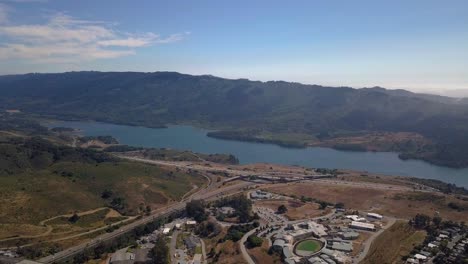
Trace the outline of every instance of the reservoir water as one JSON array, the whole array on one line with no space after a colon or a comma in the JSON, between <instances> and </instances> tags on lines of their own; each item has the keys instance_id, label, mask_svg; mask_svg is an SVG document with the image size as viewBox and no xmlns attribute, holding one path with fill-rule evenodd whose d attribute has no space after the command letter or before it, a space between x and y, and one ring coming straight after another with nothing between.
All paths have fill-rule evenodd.
<instances>
[{"instance_id":1,"label":"reservoir water","mask_svg":"<svg viewBox=\"0 0 468 264\"><path fill-rule=\"evenodd\" d=\"M91 122L63 121L44 124L50 127L68 127L82 130L82 134L90 136L110 135L118 139L120 143L133 146L180 149L203 153L229 153L235 155L242 164L263 162L321 168L349 169L389 175L411 176L421 178L436 179L468 188L468 169L457 169L433 165L423 161L415 160L400 160L397 153L387 152L363 152L341 151L328 148L314 147L302 149L285 148L276 145L247 142L233 141L211 138L206 136L208 130L187 126L171 126L167 128L150 128Z\"/></svg>"}]
</instances>

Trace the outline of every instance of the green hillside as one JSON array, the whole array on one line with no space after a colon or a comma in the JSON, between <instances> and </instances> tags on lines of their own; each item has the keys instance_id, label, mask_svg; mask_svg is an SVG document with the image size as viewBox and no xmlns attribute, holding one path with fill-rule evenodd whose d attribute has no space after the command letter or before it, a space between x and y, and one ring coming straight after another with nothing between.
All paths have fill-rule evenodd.
<instances>
[{"instance_id":1,"label":"green hillside","mask_svg":"<svg viewBox=\"0 0 468 264\"><path fill-rule=\"evenodd\" d=\"M274 142L286 145L301 146L311 140L352 132L364 134L377 131L392 132L413 132L422 135L431 143L415 146L409 142L397 147L403 158L420 158L439 164L456 167L468 167L468 105L452 98L417 94L404 91L391 91L380 88L356 89L345 87L327 87L284 82L261 82L242 79L232 80L208 76L194 76L168 72L145 73L129 72L70 72L70 73L13 75L0 77L0 104L5 109L18 109L22 111L65 119L89 119L108 122L155 127L163 126L169 123L188 123L225 130L228 138L266 142ZM351 146L352 150L360 147Z\"/></svg>"}]
</instances>

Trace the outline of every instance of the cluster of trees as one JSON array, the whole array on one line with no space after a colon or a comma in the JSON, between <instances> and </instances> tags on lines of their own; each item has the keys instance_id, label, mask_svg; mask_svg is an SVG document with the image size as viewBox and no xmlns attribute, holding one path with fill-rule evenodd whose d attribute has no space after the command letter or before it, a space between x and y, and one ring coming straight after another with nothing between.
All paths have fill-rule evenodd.
<instances>
[{"instance_id":1,"label":"cluster of trees","mask_svg":"<svg viewBox=\"0 0 468 264\"><path fill-rule=\"evenodd\" d=\"M468 191L467 189L463 187L459 187L454 184L450 183L446 183L442 181L434 179L414 178L413 177L409 179L412 180L410 181L417 183L440 190L442 192L448 194L457 194L468 195Z\"/></svg>"},{"instance_id":2,"label":"cluster of trees","mask_svg":"<svg viewBox=\"0 0 468 264\"><path fill-rule=\"evenodd\" d=\"M263 242L263 239L255 235L250 235L247 240L247 245L249 248L253 248L261 246Z\"/></svg>"},{"instance_id":3,"label":"cluster of trees","mask_svg":"<svg viewBox=\"0 0 468 264\"><path fill-rule=\"evenodd\" d=\"M235 211L234 216L238 217L240 223L244 223L249 222L253 220L258 219L258 216L252 214L252 201L249 199L244 195L238 195L236 196L223 198L219 200L217 200L214 204L215 207L218 207L229 206L235 209Z\"/></svg>"},{"instance_id":4,"label":"cluster of trees","mask_svg":"<svg viewBox=\"0 0 468 264\"><path fill-rule=\"evenodd\" d=\"M439 231L442 229L454 227L458 227L463 229L467 228L464 221L459 223L449 220L444 220L439 216L430 217L430 216L423 214L417 214L414 218L409 221L410 225L417 229L423 229L427 231L428 235L426 240L433 240L437 236Z\"/></svg>"},{"instance_id":5,"label":"cluster of trees","mask_svg":"<svg viewBox=\"0 0 468 264\"><path fill-rule=\"evenodd\" d=\"M423 244L424 245L435 240L439 236L440 230L448 228L452 228L456 227L461 229L463 233L464 232L468 232L468 228L465 224L465 222L458 223L450 220L445 221L439 216L432 217L422 214L417 214L414 218L409 221L409 224L416 228L426 230L427 235ZM438 249L433 249L433 254L437 254L433 261L434 263L439 264L449 263L447 260L450 255L452 251L448 246L448 240L442 240L439 245ZM465 263L468 259L468 245L462 254L459 254L454 262L449 262L452 263ZM422 246L418 246L413 249L412 254L418 253L422 248Z\"/></svg>"},{"instance_id":6,"label":"cluster of trees","mask_svg":"<svg viewBox=\"0 0 468 264\"><path fill-rule=\"evenodd\" d=\"M235 242L236 242L241 239L244 235L246 233L253 229L258 227L259 223L256 221L251 224L238 225L234 225L230 226L225 237L224 237L222 242L226 240L231 240Z\"/></svg>"},{"instance_id":7,"label":"cluster of trees","mask_svg":"<svg viewBox=\"0 0 468 264\"><path fill-rule=\"evenodd\" d=\"M280 205L277 210L278 215L279 214L283 214L287 212L288 210L286 206L284 205Z\"/></svg>"},{"instance_id":8,"label":"cluster of trees","mask_svg":"<svg viewBox=\"0 0 468 264\"><path fill-rule=\"evenodd\" d=\"M128 246L136 245L136 239L142 236L150 233L157 229L164 224L172 221L176 218L181 216L182 212L177 212L165 218L158 218L151 222L143 226L139 226L119 236L112 240L103 242L94 247L85 249L84 251L74 256L69 262L78 264L85 263L92 259L99 259L106 254ZM158 256L164 256L164 249L157 252L151 252L151 254L155 254ZM154 263L162 263L166 264L170 262L151 262ZM158 246L162 246L163 242L159 241ZM154 259L151 261L159 261ZM169 256L168 256L167 260L169 260ZM164 245L166 244L164 241Z\"/></svg>"},{"instance_id":9,"label":"cluster of trees","mask_svg":"<svg viewBox=\"0 0 468 264\"><path fill-rule=\"evenodd\" d=\"M90 136L80 137L79 140L82 143L86 143L90 141L96 140L101 142L105 144L117 144L119 143L117 139L111 136L107 135L103 136Z\"/></svg>"},{"instance_id":10,"label":"cluster of trees","mask_svg":"<svg viewBox=\"0 0 468 264\"><path fill-rule=\"evenodd\" d=\"M217 222L213 221L205 221L199 224L198 224L195 230L195 233L201 237L214 237L220 234L222 230L222 228Z\"/></svg>"},{"instance_id":11,"label":"cluster of trees","mask_svg":"<svg viewBox=\"0 0 468 264\"><path fill-rule=\"evenodd\" d=\"M74 148L61 145L56 145L51 142L40 137L36 136L28 139L18 138L12 139L8 142L0 144L0 164L3 164L0 168L0 173L4 173L13 174L26 169L40 169L45 168L57 162L65 161L69 161L91 163L98 163L110 161L114 161L116 159L104 153L88 149Z\"/></svg>"},{"instance_id":12,"label":"cluster of trees","mask_svg":"<svg viewBox=\"0 0 468 264\"><path fill-rule=\"evenodd\" d=\"M156 242L155 241L155 245L151 250L149 254L149 255L151 259L150 264L169 264L171 259L169 252L169 247L167 246L167 242L165 238L163 236L159 236Z\"/></svg>"},{"instance_id":13,"label":"cluster of trees","mask_svg":"<svg viewBox=\"0 0 468 264\"><path fill-rule=\"evenodd\" d=\"M206 220L208 216L208 215L205 210L206 204L201 200L192 200L186 204L186 206L185 210L187 214L187 216L194 218L194 220L200 223L201 222Z\"/></svg>"},{"instance_id":14,"label":"cluster of trees","mask_svg":"<svg viewBox=\"0 0 468 264\"><path fill-rule=\"evenodd\" d=\"M10 114L2 111L1 106L0 107L0 130L5 131L19 131L28 135L46 135L50 133L47 128L43 126L33 118L27 114L21 113Z\"/></svg>"},{"instance_id":15,"label":"cluster of trees","mask_svg":"<svg viewBox=\"0 0 468 264\"><path fill-rule=\"evenodd\" d=\"M304 202L314 202L319 204L319 209L323 210L328 206L334 206L337 208L343 208L344 206L344 204L340 202L336 204L325 201L318 199L313 198L304 196L302 195L300 198L301 201Z\"/></svg>"}]
</instances>

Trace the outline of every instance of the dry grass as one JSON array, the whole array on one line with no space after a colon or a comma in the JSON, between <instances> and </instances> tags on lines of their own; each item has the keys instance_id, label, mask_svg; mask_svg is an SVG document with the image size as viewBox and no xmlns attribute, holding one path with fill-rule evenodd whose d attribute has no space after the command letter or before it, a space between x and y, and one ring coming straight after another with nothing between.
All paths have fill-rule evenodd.
<instances>
[{"instance_id":1,"label":"dry grass","mask_svg":"<svg viewBox=\"0 0 468 264\"><path fill-rule=\"evenodd\" d=\"M268 254L269 248L268 243L265 239L261 247L257 247L252 249L248 249L248 252L250 256L251 256L255 263L268 263L277 264L282 263L281 259L279 255L275 254L272 255Z\"/></svg>"},{"instance_id":2,"label":"dry grass","mask_svg":"<svg viewBox=\"0 0 468 264\"><path fill-rule=\"evenodd\" d=\"M356 256L360 253L364 246L364 244L369 238L372 234L373 233L365 232L359 232L359 237L355 240L353 240L353 250L351 254L352 256Z\"/></svg>"},{"instance_id":3,"label":"dry grass","mask_svg":"<svg viewBox=\"0 0 468 264\"><path fill-rule=\"evenodd\" d=\"M240 250L238 243L229 240L222 243L218 243L219 240L225 236L227 232L227 228L223 228L222 232L216 236L211 238L207 238L203 239L205 244L207 255L213 248L215 253L215 257L208 258L208 263L219 263L228 264L245 263Z\"/></svg>"},{"instance_id":4,"label":"dry grass","mask_svg":"<svg viewBox=\"0 0 468 264\"><path fill-rule=\"evenodd\" d=\"M435 211L439 211L441 216L445 219L457 221L465 221L468 217L468 211L463 211L459 212L448 207L447 204L453 201L468 208L468 202L459 200L454 197L449 195L412 191L404 191L377 189L355 186L347 186L330 183L323 183L312 182L308 183L303 183L284 185L274 185L268 189L272 191L288 195L305 196L327 201L332 203L343 202L347 208L367 211L371 211L400 218L410 219L419 212L430 216L434 215Z\"/></svg>"},{"instance_id":5,"label":"dry grass","mask_svg":"<svg viewBox=\"0 0 468 264\"><path fill-rule=\"evenodd\" d=\"M385 231L373 242L366 258L362 262L362 264L385 263L397 263L401 262L401 257L410 253L413 248L423 242L426 236L425 231L419 231L415 230L404 221L397 221L392 227Z\"/></svg>"},{"instance_id":6,"label":"dry grass","mask_svg":"<svg viewBox=\"0 0 468 264\"><path fill-rule=\"evenodd\" d=\"M290 200L286 201L276 200L270 200L266 201L257 201L254 205L261 207L266 207L276 211L280 205L285 205L288 210L284 215L290 220L297 220L316 217L325 214L325 210L320 210L318 204L311 202L304 203L299 201L294 201Z\"/></svg>"}]
</instances>

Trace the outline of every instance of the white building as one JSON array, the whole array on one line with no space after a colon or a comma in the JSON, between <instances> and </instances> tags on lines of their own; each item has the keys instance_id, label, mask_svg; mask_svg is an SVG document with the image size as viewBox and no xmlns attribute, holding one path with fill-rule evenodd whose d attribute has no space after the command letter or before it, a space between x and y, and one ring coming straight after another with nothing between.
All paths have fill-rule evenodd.
<instances>
[{"instance_id":1,"label":"white building","mask_svg":"<svg viewBox=\"0 0 468 264\"><path fill-rule=\"evenodd\" d=\"M371 231L375 231L375 226L374 224L358 222L359 221L352 221L349 227L357 229L359 229Z\"/></svg>"},{"instance_id":2,"label":"white building","mask_svg":"<svg viewBox=\"0 0 468 264\"><path fill-rule=\"evenodd\" d=\"M167 227L165 228L164 228L162 233L165 235L169 233L171 229Z\"/></svg>"},{"instance_id":3,"label":"white building","mask_svg":"<svg viewBox=\"0 0 468 264\"><path fill-rule=\"evenodd\" d=\"M345 218L350 219L353 221L359 222L363 222L367 220L366 219L358 216L359 215L346 215Z\"/></svg>"},{"instance_id":4,"label":"white building","mask_svg":"<svg viewBox=\"0 0 468 264\"><path fill-rule=\"evenodd\" d=\"M382 215L375 213L367 213L367 216L371 218L380 219L384 218L383 217Z\"/></svg>"}]
</instances>

